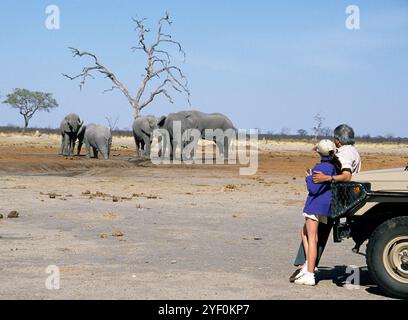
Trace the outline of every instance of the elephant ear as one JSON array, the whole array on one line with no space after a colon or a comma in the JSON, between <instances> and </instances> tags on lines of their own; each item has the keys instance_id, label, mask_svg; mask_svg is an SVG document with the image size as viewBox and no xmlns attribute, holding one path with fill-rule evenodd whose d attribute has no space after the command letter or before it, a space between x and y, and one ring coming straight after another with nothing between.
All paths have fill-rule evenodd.
<instances>
[{"instance_id":1,"label":"elephant ear","mask_svg":"<svg viewBox=\"0 0 408 320\"><path fill-rule=\"evenodd\" d=\"M167 117L168 116L162 116L157 120L157 124L160 128L161 127L163 126L165 121Z\"/></svg>"},{"instance_id":2,"label":"elephant ear","mask_svg":"<svg viewBox=\"0 0 408 320\"><path fill-rule=\"evenodd\" d=\"M158 119L155 117L150 117L149 116L148 121L150 128L154 128L156 127L158 123Z\"/></svg>"},{"instance_id":3,"label":"elephant ear","mask_svg":"<svg viewBox=\"0 0 408 320\"><path fill-rule=\"evenodd\" d=\"M70 132L71 130L71 129L67 120L65 119L61 124L61 131L66 132Z\"/></svg>"},{"instance_id":4,"label":"elephant ear","mask_svg":"<svg viewBox=\"0 0 408 320\"><path fill-rule=\"evenodd\" d=\"M189 125L186 125L190 128L198 128L199 126L198 120L190 114L186 115L185 119Z\"/></svg>"}]
</instances>

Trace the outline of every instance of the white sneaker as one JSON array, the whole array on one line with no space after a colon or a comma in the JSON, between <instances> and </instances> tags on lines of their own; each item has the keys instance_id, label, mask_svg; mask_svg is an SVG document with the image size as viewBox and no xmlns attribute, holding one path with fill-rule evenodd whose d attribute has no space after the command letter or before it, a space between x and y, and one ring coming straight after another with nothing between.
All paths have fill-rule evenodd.
<instances>
[{"instance_id":1,"label":"white sneaker","mask_svg":"<svg viewBox=\"0 0 408 320\"><path fill-rule=\"evenodd\" d=\"M300 272L296 275L295 280L300 278L301 277L307 272L307 268L308 264L307 260L306 260Z\"/></svg>"},{"instance_id":2,"label":"white sneaker","mask_svg":"<svg viewBox=\"0 0 408 320\"><path fill-rule=\"evenodd\" d=\"M297 275L296 274L295 280L299 279L300 278L306 274L307 270L307 266L305 264Z\"/></svg>"},{"instance_id":3,"label":"white sneaker","mask_svg":"<svg viewBox=\"0 0 408 320\"><path fill-rule=\"evenodd\" d=\"M312 273L306 272L304 275L294 281L295 284L298 284L311 286L315 286L316 284L314 273Z\"/></svg>"}]
</instances>

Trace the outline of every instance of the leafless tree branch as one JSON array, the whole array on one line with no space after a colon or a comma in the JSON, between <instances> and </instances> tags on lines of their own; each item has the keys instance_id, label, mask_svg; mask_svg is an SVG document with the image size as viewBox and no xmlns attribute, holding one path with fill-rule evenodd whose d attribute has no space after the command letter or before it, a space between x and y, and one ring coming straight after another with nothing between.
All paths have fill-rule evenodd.
<instances>
[{"instance_id":1,"label":"leafless tree branch","mask_svg":"<svg viewBox=\"0 0 408 320\"><path fill-rule=\"evenodd\" d=\"M142 109L145 107L154 100L155 97L161 94L164 94L167 98L169 101L169 102L173 104L173 101L171 97L165 88L166 85L169 81L171 84L171 79L167 78L167 79L163 81L163 82L156 90L151 93L149 98L147 98L147 100L140 105L140 109Z\"/></svg>"},{"instance_id":2,"label":"leafless tree branch","mask_svg":"<svg viewBox=\"0 0 408 320\"><path fill-rule=\"evenodd\" d=\"M85 84L88 77L93 78L92 72L95 71L100 73L104 75L112 81L115 85L114 87L122 91L122 92L126 97L131 105L134 107L134 99L126 88L110 70L100 63L96 55L85 51L82 52L75 48L70 47L69 49L73 52L73 57L80 57L87 56L92 58L93 62L93 66L83 68L82 73L74 76L70 76L66 74L62 74L70 80L74 80L78 78L82 78L82 79L79 85L81 90Z\"/></svg>"},{"instance_id":3,"label":"leafless tree branch","mask_svg":"<svg viewBox=\"0 0 408 320\"><path fill-rule=\"evenodd\" d=\"M172 39L171 35L163 31L166 26L169 27L173 24L167 11L164 16L159 19L157 33L152 44L148 45L146 36L151 30L145 26L146 19L142 19L132 18L136 25L135 30L137 33L137 45L132 47L132 51L142 51L146 57L146 65L144 74L134 97L130 93L127 89L118 79L114 73L101 63L95 54L85 51L81 51L75 48L69 47L74 57L89 57L92 61L90 66L84 67L80 74L72 76L65 74L62 75L70 80L81 79L79 84L80 90L84 86L88 78L93 78L94 73L99 73L110 79L114 85L109 89L103 91L103 93L118 89L124 94L135 111L135 116L139 115L141 110L153 101L157 96L162 94L173 104L173 100L168 89L170 88L179 93L186 93L190 105L190 93L187 80L180 68L172 63L172 57L167 49L162 45L175 45L185 60L185 53L180 43ZM165 80L145 98L146 94L147 88L151 86L152 80L161 78L165 75Z\"/></svg>"},{"instance_id":4,"label":"leafless tree branch","mask_svg":"<svg viewBox=\"0 0 408 320\"><path fill-rule=\"evenodd\" d=\"M114 121L111 116L106 116L105 118L108 123L108 125L111 131L115 130L116 129L119 118L119 116L116 117Z\"/></svg>"},{"instance_id":5,"label":"leafless tree branch","mask_svg":"<svg viewBox=\"0 0 408 320\"><path fill-rule=\"evenodd\" d=\"M107 89L102 92L103 94L109 92L116 90L114 89L120 89L116 86L113 86L109 89Z\"/></svg>"}]
</instances>

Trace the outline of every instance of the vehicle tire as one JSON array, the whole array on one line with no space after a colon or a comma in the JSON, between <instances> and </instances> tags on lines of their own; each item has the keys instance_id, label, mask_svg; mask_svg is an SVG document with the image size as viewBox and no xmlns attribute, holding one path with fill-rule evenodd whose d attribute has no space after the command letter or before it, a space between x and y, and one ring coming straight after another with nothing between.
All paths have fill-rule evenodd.
<instances>
[{"instance_id":1,"label":"vehicle tire","mask_svg":"<svg viewBox=\"0 0 408 320\"><path fill-rule=\"evenodd\" d=\"M366 259L369 272L372 278L383 292L390 296L398 298L408 299L408 216L402 216L387 220L376 228L371 235L367 246Z\"/></svg>"}]
</instances>

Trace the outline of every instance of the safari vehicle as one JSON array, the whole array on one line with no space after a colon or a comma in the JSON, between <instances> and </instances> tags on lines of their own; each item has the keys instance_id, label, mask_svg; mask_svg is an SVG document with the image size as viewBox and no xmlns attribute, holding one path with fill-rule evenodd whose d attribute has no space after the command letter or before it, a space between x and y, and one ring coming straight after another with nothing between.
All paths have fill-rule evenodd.
<instances>
[{"instance_id":1,"label":"safari vehicle","mask_svg":"<svg viewBox=\"0 0 408 320\"><path fill-rule=\"evenodd\" d=\"M333 230L334 242L340 242L346 238L352 238L356 244L352 251L358 253L360 247L364 241L368 240L366 252L366 261L370 276L386 295L408 299L408 169L401 168L362 172L354 176L353 182L333 184L332 216L335 222Z\"/></svg>"}]
</instances>

